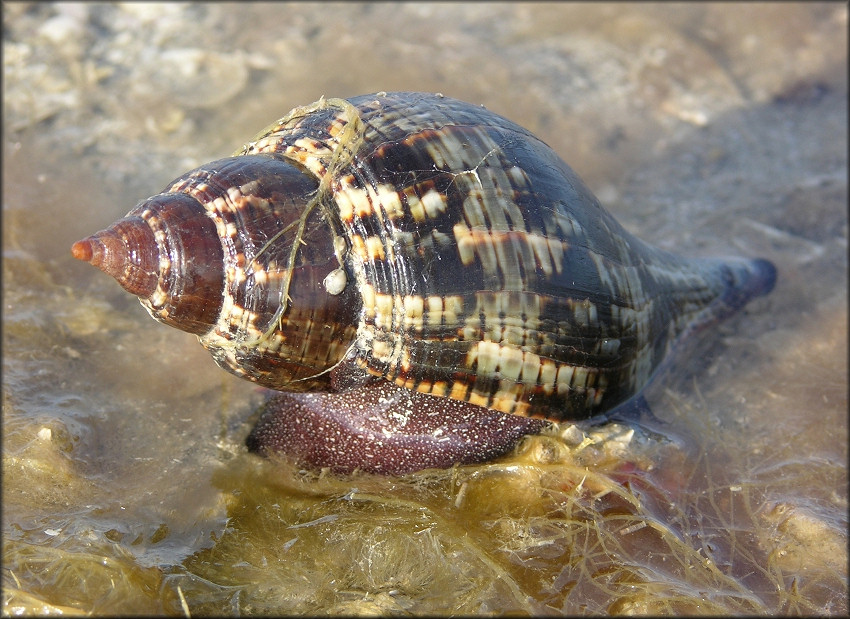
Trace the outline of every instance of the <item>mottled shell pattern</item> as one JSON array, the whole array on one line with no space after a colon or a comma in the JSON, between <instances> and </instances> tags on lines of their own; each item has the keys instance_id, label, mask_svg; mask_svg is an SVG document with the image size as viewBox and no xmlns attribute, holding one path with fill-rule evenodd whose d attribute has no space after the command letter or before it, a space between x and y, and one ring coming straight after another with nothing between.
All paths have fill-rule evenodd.
<instances>
[{"instance_id":1,"label":"mottled shell pattern","mask_svg":"<svg viewBox=\"0 0 850 619\"><path fill-rule=\"evenodd\" d=\"M407 388L508 413L559 420L589 417L614 408L639 392L678 342L691 333L723 318L772 288L776 272L767 261L742 259L685 259L651 247L628 233L606 212L573 171L546 144L521 127L481 107L437 95L417 93L381 93L344 100L330 98L292 111L228 158L207 164L179 178L161 194L139 205L124 221L141 219L146 225L101 234L100 243L75 244L74 255L100 266L137 295L155 318L196 334L220 365L240 376L282 391L329 390L340 368L357 368ZM151 258L136 257L108 270L105 266L118 252L145 242L158 248ZM188 259L199 273L182 282ZM141 237L137 241L110 240L110 234Z\"/></svg>"}]
</instances>

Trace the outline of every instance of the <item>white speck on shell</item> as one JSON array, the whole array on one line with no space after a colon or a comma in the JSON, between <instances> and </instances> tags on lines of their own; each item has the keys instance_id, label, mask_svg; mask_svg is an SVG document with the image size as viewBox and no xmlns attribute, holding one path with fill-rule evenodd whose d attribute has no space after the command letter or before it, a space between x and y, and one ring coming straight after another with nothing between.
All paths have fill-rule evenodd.
<instances>
[{"instance_id":1,"label":"white speck on shell","mask_svg":"<svg viewBox=\"0 0 850 619\"><path fill-rule=\"evenodd\" d=\"M326 276L323 281L323 285L328 294L336 296L342 293L347 283L347 277L343 268L337 268Z\"/></svg>"}]
</instances>

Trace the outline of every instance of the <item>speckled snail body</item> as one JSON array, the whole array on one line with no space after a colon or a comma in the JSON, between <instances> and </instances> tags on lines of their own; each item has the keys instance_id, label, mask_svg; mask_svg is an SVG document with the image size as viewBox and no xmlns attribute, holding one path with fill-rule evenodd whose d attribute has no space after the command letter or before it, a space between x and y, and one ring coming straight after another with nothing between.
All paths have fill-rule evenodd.
<instances>
[{"instance_id":1,"label":"speckled snail body","mask_svg":"<svg viewBox=\"0 0 850 619\"><path fill-rule=\"evenodd\" d=\"M771 291L776 277L773 265L761 259L685 259L651 247L628 233L607 213L571 169L544 143L517 125L478 106L424 93L381 93L344 100L330 99L291 111L232 156L189 171L106 230L75 244L71 252L115 277L157 320L195 334L224 369L282 393L273 398L247 441L254 451L284 451L308 465L391 473L490 459L506 451L524 434L539 431L548 420L587 418L622 406L642 390L670 352L686 337L734 313L752 298Z\"/></svg>"}]
</instances>

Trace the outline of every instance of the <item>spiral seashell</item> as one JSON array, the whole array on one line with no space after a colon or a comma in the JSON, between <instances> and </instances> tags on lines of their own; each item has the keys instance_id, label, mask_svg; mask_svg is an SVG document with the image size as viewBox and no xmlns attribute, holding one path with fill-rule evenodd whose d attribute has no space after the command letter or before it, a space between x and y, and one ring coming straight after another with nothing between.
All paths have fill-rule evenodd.
<instances>
[{"instance_id":1,"label":"spiral seashell","mask_svg":"<svg viewBox=\"0 0 850 619\"><path fill-rule=\"evenodd\" d=\"M155 319L196 335L222 368L282 393L271 401L247 443L259 452L283 451L312 466L391 473L485 460L505 452L524 434L539 431L547 422L591 417L629 405L686 339L736 312L754 297L770 292L776 277L773 264L761 259L687 259L650 246L627 232L606 212L573 171L551 149L525 129L481 107L437 95L418 93L381 93L344 100L330 99L293 110L230 156L189 171L107 229L74 244L73 255L98 267L136 296Z\"/></svg>"}]
</instances>

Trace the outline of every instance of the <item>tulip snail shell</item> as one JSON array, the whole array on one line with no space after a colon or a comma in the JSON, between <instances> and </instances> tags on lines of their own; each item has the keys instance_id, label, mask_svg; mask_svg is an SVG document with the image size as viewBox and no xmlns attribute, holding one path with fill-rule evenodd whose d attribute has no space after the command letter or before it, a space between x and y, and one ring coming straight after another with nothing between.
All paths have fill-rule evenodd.
<instances>
[{"instance_id":1,"label":"tulip snail shell","mask_svg":"<svg viewBox=\"0 0 850 619\"><path fill-rule=\"evenodd\" d=\"M73 245L72 254L110 274L158 320L197 335L219 365L237 375L283 393L272 399L247 442L257 452L284 451L310 466L392 473L485 460L505 452L524 434L539 431L547 421L588 418L623 406L639 393L682 340L732 314L754 297L770 292L775 280L775 267L761 259L686 259L655 248L630 235L606 212L573 171L546 144L521 127L483 108L438 95L400 92L327 100L293 110L230 156L189 171L107 229Z\"/></svg>"}]
</instances>

